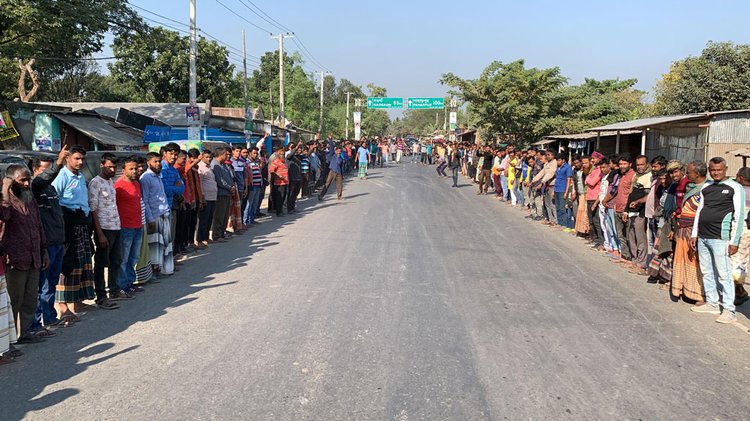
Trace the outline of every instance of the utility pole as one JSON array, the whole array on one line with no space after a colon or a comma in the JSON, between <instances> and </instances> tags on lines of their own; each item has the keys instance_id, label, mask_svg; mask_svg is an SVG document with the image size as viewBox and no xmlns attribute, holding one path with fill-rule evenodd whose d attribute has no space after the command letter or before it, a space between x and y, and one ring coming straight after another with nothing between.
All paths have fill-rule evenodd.
<instances>
[{"instance_id":1,"label":"utility pole","mask_svg":"<svg viewBox=\"0 0 750 421\"><path fill-rule=\"evenodd\" d=\"M283 120L285 116L284 88L284 73L283 40L286 38L293 38L295 35L287 33L288 34L279 33L278 37L272 36L274 39L278 38L279 42L279 77L280 81L279 94L279 108L280 124L283 125L284 124Z\"/></svg>"},{"instance_id":2,"label":"utility pole","mask_svg":"<svg viewBox=\"0 0 750 421\"><path fill-rule=\"evenodd\" d=\"M348 132L349 128L349 110L350 98L351 92L347 91L346 93L347 97L346 112L346 124L345 139L348 140L349 138Z\"/></svg>"},{"instance_id":3,"label":"utility pole","mask_svg":"<svg viewBox=\"0 0 750 421\"><path fill-rule=\"evenodd\" d=\"M246 42L245 31L243 28L242 32L243 44L243 72L244 74L243 83L244 105L246 111L249 107L248 95L247 76L247 63Z\"/></svg>"},{"instance_id":4,"label":"utility pole","mask_svg":"<svg viewBox=\"0 0 750 421\"><path fill-rule=\"evenodd\" d=\"M189 101L191 106L195 106L197 102L197 72L196 67L197 45L196 11L196 0L190 0L190 41L189 64Z\"/></svg>"},{"instance_id":5,"label":"utility pole","mask_svg":"<svg viewBox=\"0 0 750 421\"><path fill-rule=\"evenodd\" d=\"M322 136L323 126L323 116L324 96L324 80L325 76L329 75L332 73L324 71L320 71L320 115L319 130Z\"/></svg>"},{"instance_id":6,"label":"utility pole","mask_svg":"<svg viewBox=\"0 0 750 421\"><path fill-rule=\"evenodd\" d=\"M446 114L447 108L447 101L444 101L444 120L443 131L445 132L447 129L447 112Z\"/></svg>"},{"instance_id":7,"label":"utility pole","mask_svg":"<svg viewBox=\"0 0 750 421\"><path fill-rule=\"evenodd\" d=\"M272 93L272 89L269 85L269 111L271 118L272 123L273 121L273 102Z\"/></svg>"}]
</instances>

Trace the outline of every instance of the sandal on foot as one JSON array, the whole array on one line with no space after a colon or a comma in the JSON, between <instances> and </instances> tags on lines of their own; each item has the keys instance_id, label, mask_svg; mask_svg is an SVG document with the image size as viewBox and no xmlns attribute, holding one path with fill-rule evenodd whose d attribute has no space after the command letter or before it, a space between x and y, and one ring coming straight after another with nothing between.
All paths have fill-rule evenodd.
<instances>
[{"instance_id":1,"label":"sandal on foot","mask_svg":"<svg viewBox=\"0 0 750 421\"><path fill-rule=\"evenodd\" d=\"M51 323L46 325L46 327L61 327L63 323L61 319L56 319L55 321Z\"/></svg>"},{"instance_id":2,"label":"sandal on foot","mask_svg":"<svg viewBox=\"0 0 750 421\"><path fill-rule=\"evenodd\" d=\"M113 302L108 299L102 299L104 300L97 301L97 306L102 309L109 310L119 309L120 308L119 304Z\"/></svg>"},{"instance_id":3,"label":"sandal on foot","mask_svg":"<svg viewBox=\"0 0 750 421\"><path fill-rule=\"evenodd\" d=\"M54 332L46 328L43 328L33 333L34 336L41 338L49 338L57 336L57 333Z\"/></svg>"},{"instance_id":4,"label":"sandal on foot","mask_svg":"<svg viewBox=\"0 0 750 421\"><path fill-rule=\"evenodd\" d=\"M68 311L61 316L61 321L63 321L63 327L68 327L76 323L80 322L80 320L78 316L74 313L72 311Z\"/></svg>"},{"instance_id":5,"label":"sandal on foot","mask_svg":"<svg viewBox=\"0 0 750 421\"><path fill-rule=\"evenodd\" d=\"M42 342L46 341L45 340L44 338L36 336L32 334L26 334L20 338L15 342L18 344L34 344Z\"/></svg>"},{"instance_id":6,"label":"sandal on foot","mask_svg":"<svg viewBox=\"0 0 750 421\"><path fill-rule=\"evenodd\" d=\"M13 349L11 350L4 355L6 355L10 356L12 358L17 358L23 356L24 354L21 350L15 349Z\"/></svg>"}]
</instances>

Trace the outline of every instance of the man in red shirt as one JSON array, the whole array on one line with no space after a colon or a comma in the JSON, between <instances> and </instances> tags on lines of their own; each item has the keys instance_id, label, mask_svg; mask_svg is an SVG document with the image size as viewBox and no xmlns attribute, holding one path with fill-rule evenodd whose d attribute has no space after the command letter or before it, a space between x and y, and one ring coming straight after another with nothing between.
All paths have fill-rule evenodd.
<instances>
[{"instance_id":1,"label":"man in red shirt","mask_svg":"<svg viewBox=\"0 0 750 421\"><path fill-rule=\"evenodd\" d=\"M285 160L284 153L284 147L282 146L277 148L275 155L275 159L268 168L269 176L274 187L273 192L273 200L274 208L277 216L283 216L283 211L284 199L287 193L287 187L289 183L288 170Z\"/></svg>"},{"instance_id":2,"label":"man in red shirt","mask_svg":"<svg viewBox=\"0 0 750 421\"><path fill-rule=\"evenodd\" d=\"M120 271L118 278L118 286L124 291L130 291L136 288L133 284L136 279L135 266L139 260L142 238L141 189L138 181L137 162L137 156L131 156L124 159L122 175L115 184L117 209L119 214L121 227L120 236L122 255Z\"/></svg>"}]
</instances>

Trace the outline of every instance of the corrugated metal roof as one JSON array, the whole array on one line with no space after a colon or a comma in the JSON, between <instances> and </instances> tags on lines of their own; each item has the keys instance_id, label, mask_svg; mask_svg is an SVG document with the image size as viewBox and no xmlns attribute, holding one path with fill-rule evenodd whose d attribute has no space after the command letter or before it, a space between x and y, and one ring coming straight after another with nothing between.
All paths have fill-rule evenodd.
<instances>
[{"instance_id":1,"label":"corrugated metal roof","mask_svg":"<svg viewBox=\"0 0 750 421\"><path fill-rule=\"evenodd\" d=\"M739 143L750 144L750 111L742 113L727 114L725 113L714 116L710 124L710 129L708 135L708 144L737 144Z\"/></svg>"},{"instance_id":2,"label":"corrugated metal roof","mask_svg":"<svg viewBox=\"0 0 750 421\"><path fill-rule=\"evenodd\" d=\"M598 127L591 128L586 130L587 132L628 130L643 129L664 124L695 120L706 119L710 116L706 113L700 113L698 114L690 114L667 116L652 117L616 123Z\"/></svg>"},{"instance_id":3,"label":"corrugated metal roof","mask_svg":"<svg viewBox=\"0 0 750 421\"><path fill-rule=\"evenodd\" d=\"M40 104L64 107L69 107L74 112L82 110L90 110L109 117L113 119L116 118L120 108L123 108L159 120L164 123L174 127L179 127L188 126L185 108L190 105L186 103L129 103L85 102L47 102ZM208 121L208 110L207 103L200 103L198 104L204 117L204 121Z\"/></svg>"},{"instance_id":4,"label":"corrugated metal roof","mask_svg":"<svg viewBox=\"0 0 750 421\"><path fill-rule=\"evenodd\" d=\"M597 138L597 132L589 132L585 133L581 133L562 135L549 135L544 137L545 139L566 140L588 140ZM623 130L619 132L621 136L635 134L640 134L642 130ZM611 136L616 136L618 131L603 131L598 134L602 137Z\"/></svg>"},{"instance_id":5,"label":"corrugated metal roof","mask_svg":"<svg viewBox=\"0 0 750 421\"><path fill-rule=\"evenodd\" d=\"M536 145L537 146L549 144L554 142L558 140L559 139L557 139L546 138L539 141L532 143L532 145Z\"/></svg>"},{"instance_id":6,"label":"corrugated metal roof","mask_svg":"<svg viewBox=\"0 0 750 421\"><path fill-rule=\"evenodd\" d=\"M587 132L608 131L643 129L664 124L695 120L708 119L712 117L746 113L750 110L744 109L738 110L730 110L688 114L652 117L621 122L603 126L591 128L586 130Z\"/></svg>"},{"instance_id":7,"label":"corrugated metal roof","mask_svg":"<svg viewBox=\"0 0 750 421\"><path fill-rule=\"evenodd\" d=\"M65 123L90 137L99 143L111 146L143 146L143 139L129 134L112 126L98 117L89 115L63 114L55 113L54 116Z\"/></svg>"},{"instance_id":8,"label":"corrugated metal roof","mask_svg":"<svg viewBox=\"0 0 750 421\"><path fill-rule=\"evenodd\" d=\"M457 134L456 137L468 136L468 135L476 133L477 130L475 129L471 130L468 130L462 133Z\"/></svg>"}]
</instances>

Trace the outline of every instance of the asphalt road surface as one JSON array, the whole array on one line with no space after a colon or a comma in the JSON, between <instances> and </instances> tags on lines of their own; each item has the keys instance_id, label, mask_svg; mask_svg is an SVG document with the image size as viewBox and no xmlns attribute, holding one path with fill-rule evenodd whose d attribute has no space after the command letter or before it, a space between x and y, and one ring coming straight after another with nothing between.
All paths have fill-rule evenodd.
<instances>
[{"instance_id":1,"label":"asphalt road surface","mask_svg":"<svg viewBox=\"0 0 750 421\"><path fill-rule=\"evenodd\" d=\"M150 420L222 419L292 420L674 419L747 419L750 406L750 335L742 325L718 326L713 317L690 313L688 304L671 302L665 292L615 266L571 236L524 220L521 213L482 195L463 178L459 189L450 188L450 179L437 179L433 168L408 163L372 171L367 181L347 180L344 200L302 200L300 214L266 221L242 237L193 257L174 277L152 287L117 311L93 310L80 323L42 344L24 346L26 355L10 366L0 367L0 419L127 419Z\"/></svg>"}]
</instances>

